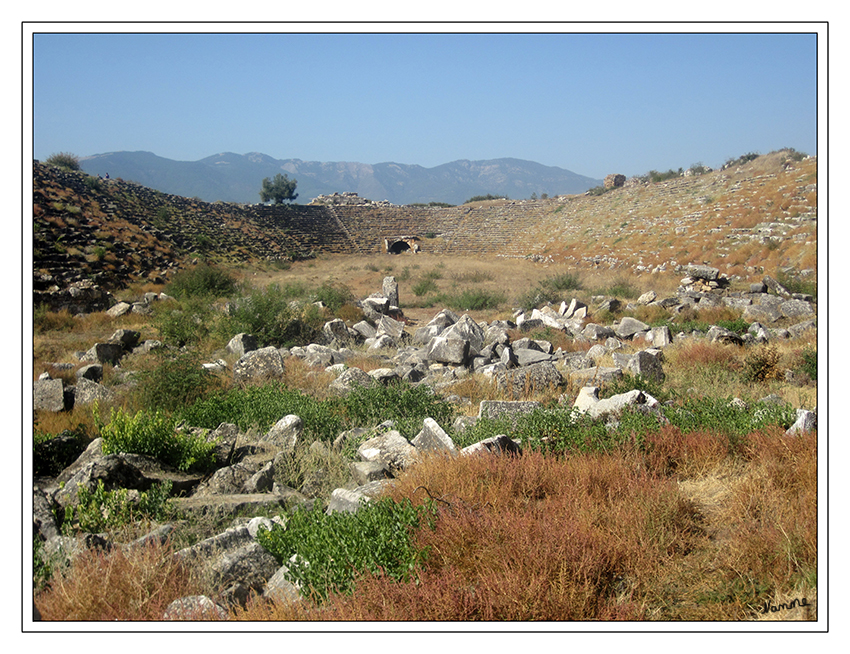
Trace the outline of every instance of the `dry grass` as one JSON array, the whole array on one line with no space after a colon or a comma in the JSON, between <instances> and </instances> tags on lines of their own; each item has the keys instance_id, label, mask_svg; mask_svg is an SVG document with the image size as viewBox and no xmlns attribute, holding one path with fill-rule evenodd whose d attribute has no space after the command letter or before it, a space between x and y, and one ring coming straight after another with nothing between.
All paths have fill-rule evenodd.
<instances>
[{"instance_id":1,"label":"dry grass","mask_svg":"<svg viewBox=\"0 0 850 654\"><path fill-rule=\"evenodd\" d=\"M300 390L306 394L320 400L329 397L329 385L336 377L333 373L327 372L322 368L311 366L303 360L296 357L287 357L285 361L284 372L281 380L287 387Z\"/></svg>"},{"instance_id":2,"label":"dry grass","mask_svg":"<svg viewBox=\"0 0 850 654\"><path fill-rule=\"evenodd\" d=\"M173 557L170 546L151 545L124 552L119 547L109 552L90 550L80 555L66 574L57 573L52 577L49 588L35 597L35 603L44 621L160 621L166 608L173 600L192 594L199 590L193 581L190 568Z\"/></svg>"},{"instance_id":3,"label":"dry grass","mask_svg":"<svg viewBox=\"0 0 850 654\"><path fill-rule=\"evenodd\" d=\"M668 359L672 364L677 364L686 367L715 367L731 371L738 369L740 365L741 348L735 345L719 342L712 342L705 340L684 341L679 347L669 350L670 355ZM665 357L669 351L665 350Z\"/></svg>"},{"instance_id":4,"label":"dry grass","mask_svg":"<svg viewBox=\"0 0 850 654\"><path fill-rule=\"evenodd\" d=\"M65 430L76 430L81 427L85 432L95 438L98 431L90 407L75 407L68 411L57 412L42 410L34 410L34 421L33 428L34 432L40 432L46 434L59 434Z\"/></svg>"},{"instance_id":5,"label":"dry grass","mask_svg":"<svg viewBox=\"0 0 850 654\"><path fill-rule=\"evenodd\" d=\"M588 620L817 620L816 544L817 540L816 434L788 438L778 431L754 432L735 448L725 439L709 433L682 434L668 427L652 439L645 452L629 448L609 455L586 454L560 458L527 453L521 457L429 457L400 478L390 492L395 499L410 498L419 503L433 497L440 511L435 530L419 530L416 540L431 553L416 582L402 584L373 574L360 577L353 595L335 596L320 608L309 605L256 602L234 616L241 620ZM765 614L765 605L779 608Z\"/></svg>"}]
</instances>

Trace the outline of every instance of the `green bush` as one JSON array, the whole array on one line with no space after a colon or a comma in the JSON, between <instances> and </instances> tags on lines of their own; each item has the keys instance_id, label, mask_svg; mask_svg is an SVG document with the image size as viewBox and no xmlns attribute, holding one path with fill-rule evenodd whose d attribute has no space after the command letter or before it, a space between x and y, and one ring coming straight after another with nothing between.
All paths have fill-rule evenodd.
<instances>
[{"instance_id":1,"label":"green bush","mask_svg":"<svg viewBox=\"0 0 850 654\"><path fill-rule=\"evenodd\" d=\"M645 177L651 182L655 183L679 177L683 174L683 170L680 168L676 171L669 169L665 172L661 172L654 170L650 170Z\"/></svg>"},{"instance_id":2,"label":"green bush","mask_svg":"<svg viewBox=\"0 0 850 654\"><path fill-rule=\"evenodd\" d=\"M203 471L211 468L214 462L215 442L209 442L203 437L177 431L175 418L160 411L153 412L141 411L132 416L122 410L111 409L109 424L103 424L96 403L93 410L96 425L103 440L102 450L104 454L123 452L146 455L183 471L194 469Z\"/></svg>"},{"instance_id":3,"label":"green bush","mask_svg":"<svg viewBox=\"0 0 850 654\"><path fill-rule=\"evenodd\" d=\"M815 301L817 300L817 280L806 279L792 271L783 271L781 270L776 272L775 279L791 293L796 293L812 295Z\"/></svg>"},{"instance_id":4,"label":"green bush","mask_svg":"<svg viewBox=\"0 0 850 654\"><path fill-rule=\"evenodd\" d=\"M465 447L481 440L503 434L508 434L513 439L519 439L523 448L553 452L608 451L622 439L617 431L608 429L603 420L593 420L586 415L574 413L571 407L559 407L552 409L539 408L529 413L515 416L503 416L498 418L477 420L475 424L454 435L456 446Z\"/></svg>"},{"instance_id":5,"label":"green bush","mask_svg":"<svg viewBox=\"0 0 850 654\"><path fill-rule=\"evenodd\" d=\"M253 289L250 294L231 303L219 326L219 330L226 339L242 332L253 334L261 347L273 346L278 347L307 344L316 340L321 332L324 321L323 313L318 307L308 302L296 301L295 297L305 297L307 290L297 285L282 287L273 284L262 290ZM327 306L333 306L337 311L343 304L341 300L342 296L331 290L327 290L324 296Z\"/></svg>"},{"instance_id":6,"label":"green bush","mask_svg":"<svg viewBox=\"0 0 850 654\"><path fill-rule=\"evenodd\" d=\"M810 380L817 381L817 349L806 348L801 354L802 364L799 369L800 371L809 376Z\"/></svg>"},{"instance_id":7,"label":"green bush","mask_svg":"<svg viewBox=\"0 0 850 654\"><path fill-rule=\"evenodd\" d=\"M423 278L414 284L411 288L412 291L418 298L432 292L436 292L438 288L434 280L430 278Z\"/></svg>"},{"instance_id":8,"label":"green bush","mask_svg":"<svg viewBox=\"0 0 850 654\"><path fill-rule=\"evenodd\" d=\"M579 275L571 272L565 272L541 280L536 287L524 294L519 300L524 309L532 309L548 303L556 303L565 300L564 292L579 290L583 287L583 283Z\"/></svg>"},{"instance_id":9,"label":"green bush","mask_svg":"<svg viewBox=\"0 0 850 654\"><path fill-rule=\"evenodd\" d=\"M192 268L178 272L166 288L166 293L178 298L189 298L193 297L216 298L229 296L237 290L236 280L226 272L214 266L204 263L200 263Z\"/></svg>"},{"instance_id":10,"label":"green bush","mask_svg":"<svg viewBox=\"0 0 850 654\"><path fill-rule=\"evenodd\" d=\"M608 398L614 395L630 392L632 390L640 390L648 394L660 402L666 402L674 398L674 394L664 387L664 383L641 375L624 374L622 377L600 385L600 398Z\"/></svg>"},{"instance_id":11,"label":"green bush","mask_svg":"<svg viewBox=\"0 0 850 654\"><path fill-rule=\"evenodd\" d=\"M128 489L124 488L107 491L104 486L104 482L100 478L95 489L90 492L84 485L79 487L77 496L78 502L76 506L66 506L62 530L69 534L72 527L88 533L98 533L128 525L143 519L161 521L169 515L169 502L172 485L170 481L153 484L148 491L141 492L136 500L132 499Z\"/></svg>"},{"instance_id":12,"label":"green bush","mask_svg":"<svg viewBox=\"0 0 850 654\"><path fill-rule=\"evenodd\" d=\"M159 337L165 344L179 347L200 343L210 334L213 323L214 315L209 299L203 297L193 296L183 301L177 306L171 301L156 303L152 323L154 328L158 331Z\"/></svg>"},{"instance_id":13,"label":"green bush","mask_svg":"<svg viewBox=\"0 0 850 654\"><path fill-rule=\"evenodd\" d=\"M738 408L731 403L731 398L688 398L659 408L663 417L628 406L613 423L604 419L592 419L586 414L573 412L572 408L562 407L548 410L541 408L527 414L489 419L482 419L453 437L457 446L463 447L500 434L510 434L512 438L519 438L523 448L538 449L549 452L606 451L626 442L643 443L649 434L658 432L663 424L668 423L685 433L704 431L726 436L732 441L754 431L774 424L787 429L797 417L792 405L755 402L746 408ZM633 385L625 384L626 390L612 387L600 395L605 397L632 389ZM634 377L635 386L649 386L648 393L659 399L652 391L654 387Z\"/></svg>"},{"instance_id":14,"label":"green bush","mask_svg":"<svg viewBox=\"0 0 850 654\"><path fill-rule=\"evenodd\" d=\"M757 153L751 152L743 155L737 158L731 158L726 161L722 167L722 171L733 166L739 166L747 163L761 156Z\"/></svg>"},{"instance_id":15,"label":"green bush","mask_svg":"<svg viewBox=\"0 0 850 654\"><path fill-rule=\"evenodd\" d=\"M324 282L319 288L310 293L310 302L321 302L333 312L337 311L344 305L352 302L356 299L350 289L343 284L328 282Z\"/></svg>"},{"instance_id":16,"label":"green bush","mask_svg":"<svg viewBox=\"0 0 850 654\"><path fill-rule=\"evenodd\" d=\"M46 164L70 171L76 171L80 170L79 157L69 152L59 152L51 155L46 161Z\"/></svg>"},{"instance_id":17,"label":"green bush","mask_svg":"<svg viewBox=\"0 0 850 654\"><path fill-rule=\"evenodd\" d=\"M432 505L414 506L408 499L398 503L386 498L375 502L363 503L357 512L333 512L327 515L318 504L313 510L299 509L286 517L286 526L275 525L269 530L261 527L257 537L258 542L282 564L286 566L288 579L301 588L301 593L317 601L325 601L331 592L351 592L357 574L363 572L385 575L403 583L414 577L427 553L415 548L412 541L413 532L425 525L433 528L436 512Z\"/></svg>"},{"instance_id":18,"label":"green bush","mask_svg":"<svg viewBox=\"0 0 850 654\"><path fill-rule=\"evenodd\" d=\"M684 433L696 431L706 431L725 434L731 437L742 437L751 432L769 425L777 425L787 429L796 421L796 411L790 404L782 403L756 402L744 408L739 408L732 404L732 398L726 397L704 398L689 398L678 404L663 409L664 414L673 426L677 427Z\"/></svg>"},{"instance_id":19,"label":"green bush","mask_svg":"<svg viewBox=\"0 0 850 654\"><path fill-rule=\"evenodd\" d=\"M620 298L633 299L639 296L639 290L627 279L620 278L622 279L616 279L611 285L604 289L603 288L600 294L609 295Z\"/></svg>"},{"instance_id":20,"label":"green bush","mask_svg":"<svg viewBox=\"0 0 850 654\"><path fill-rule=\"evenodd\" d=\"M738 318L733 320L718 320L716 324L717 326L739 334L745 334L748 330L751 324L742 318Z\"/></svg>"},{"instance_id":21,"label":"green bush","mask_svg":"<svg viewBox=\"0 0 850 654\"><path fill-rule=\"evenodd\" d=\"M160 409L164 411L171 412L191 404L205 394L213 383L212 375L202 367L200 357L195 352L181 352L177 353L156 351L155 355L158 359L158 364L149 370L139 371L138 376L137 393L143 407L150 410Z\"/></svg>"},{"instance_id":22,"label":"green bush","mask_svg":"<svg viewBox=\"0 0 850 654\"><path fill-rule=\"evenodd\" d=\"M506 299L504 295L480 289L466 289L455 293L442 293L434 298L435 302L443 305L453 310L462 311L472 311L494 309L505 303Z\"/></svg>"},{"instance_id":23,"label":"green bush","mask_svg":"<svg viewBox=\"0 0 850 654\"><path fill-rule=\"evenodd\" d=\"M44 541L39 534L33 534L33 587L36 593L47 587L54 574L53 562L50 557L44 555Z\"/></svg>"},{"instance_id":24,"label":"green bush","mask_svg":"<svg viewBox=\"0 0 850 654\"><path fill-rule=\"evenodd\" d=\"M455 411L452 405L433 393L427 386L415 386L405 383L386 386L380 385L370 387L358 386L340 400L342 414L351 427L370 427L375 426L387 420L393 420L398 431L408 438L413 438L421 429L425 418L429 417L445 428L454 420Z\"/></svg>"},{"instance_id":25,"label":"green bush","mask_svg":"<svg viewBox=\"0 0 850 654\"><path fill-rule=\"evenodd\" d=\"M89 175L84 179L84 183L86 187L93 191L101 191L103 186L103 182L101 178Z\"/></svg>"},{"instance_id":26,"label":"green bush","mask_svg":"<svg viewBox=\"0 0 850 654\"><path fill-rule=\"evenodd\" d=\"M388 386L356 387L345 396L320 401L297 390L289 389L281 382L272 382L264 385L233 389L203 398L178 413L178 417L193 426L213 429L223 422L234 423L244 431L252 427L265 432L282 417L290 414L299 415L304 425L304 440L331 442L344 430L355 427L373 427L387 420L395 421L397 430L410 438L414 437L422 427L425 417L431 417L443 426L450 425L456 415L453 406L436 395L427 387L401 383Z\"/></svg>"},{"instance_id":27,"label":"green bush","mask_svg":"<svg viewBox=\"0 0 850 654\"><path fill-rule=\"evenodd\" d=\"M179 418L196 427L214 429L224 422L235 424L243 431L254 428L264 432L284 416L292 414L299 416L304 424L304 440L319 440L331 443L345 428L338 402L331 400L321 402L297 390L288 389L281 382L271 382L264 385L233 389L200 399L177 414Z\"/></svg>"},{"instance_id":28,"label":"green bush","mask_svg":"<svg viewBox=\"0 0 850 654\"><path fill-rule=\"evenodd\" d=\"M481 195L473 196L463 203L465 204L473 202L493 200L502 199L510 199L505 195L494 195L489 193L486 195Z\"/></svg>"}]
</instances>

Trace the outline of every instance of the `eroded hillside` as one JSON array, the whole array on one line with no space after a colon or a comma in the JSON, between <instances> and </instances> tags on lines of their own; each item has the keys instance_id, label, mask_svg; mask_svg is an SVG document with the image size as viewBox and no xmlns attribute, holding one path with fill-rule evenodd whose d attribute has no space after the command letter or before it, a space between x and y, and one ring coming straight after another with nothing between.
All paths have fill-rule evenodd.
<instances>
[{"instance_id":1,"label":"eroded hillside","mask_svg":"<svg viewBox=\"0 0 850 654\"><path fill-rule=\"evenodd\" d=\"M579 267L625 268L635 272L675 270L677 264L702 263L716 267L729 277L752 278L783 267L815 271L817 262L817 159L812 157L796 162L784 151L757 158L749 163L699 176L681 177L664 182L635 185L614 189L598 197L582 196L555 199L558 203L541 222L534 251Z\"/></svg>"},{"instance_id":2,"label":"eroded hillside","mask_svg":"<svg viewBox=\"0 0 850 654\"><path fill-rule=\"evenodd\" d=\"M634 272L675 271L677 267L697 262L716 267L731 279L754 279L784 267L815 273L817 262L817 159L812 157L796 161L793 152L780 151L719 171L655 183L630 182L600 195L563 196L532 201L493 201L446 208L401 206L270 206L212 203L166 194L124 180L104 180L79 172L69 172L35 162L33 169L33 264L36 288L91 279L110 289L143 279L164 280L186 260L200 256L232 262L308 256L312 253L378 253L384 251L386 239L406 235L418 235L424 253L485 256L532 257L579 268L603 268Z\"/></svg>"}]
</instances>

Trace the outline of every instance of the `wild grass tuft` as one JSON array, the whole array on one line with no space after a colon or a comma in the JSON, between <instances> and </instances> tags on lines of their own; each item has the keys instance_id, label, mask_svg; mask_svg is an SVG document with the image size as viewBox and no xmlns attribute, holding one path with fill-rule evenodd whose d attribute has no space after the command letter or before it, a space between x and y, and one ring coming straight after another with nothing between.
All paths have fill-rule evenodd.
<instances>
[{"instance_id":1,"label":"wild grass tuft","mask_svg":"<svg viewBox=\"0 0 850 654\"><path fill-rule=\"evenodd\" d=\"M127 551L119 547L108 550L87 550L75 559L69 571L56 571L51 578L47 589L35 596L35 603L44 621L83 621L87 622L138 621L160 621L168 605L176 599L197 593L201 590L193 579L190 568L175 557L169 545L152 544Z\"/></svg>"}]
</instances>

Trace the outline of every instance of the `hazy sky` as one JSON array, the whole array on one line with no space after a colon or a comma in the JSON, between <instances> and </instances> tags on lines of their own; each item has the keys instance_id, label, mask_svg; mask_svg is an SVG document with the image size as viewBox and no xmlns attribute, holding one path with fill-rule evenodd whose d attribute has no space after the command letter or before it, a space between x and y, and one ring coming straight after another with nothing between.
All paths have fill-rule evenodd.
<instances>
[{"instance_id":1,"label":"hazy sky","mask_svg":"<svg viewBox=\"0 0 850 654\"><path fill-rule=\"evenodd\" d=\"M55 152L72 152L81 157L105 152L145 150L170 159L193 161L220 152L261 152L276 158L320 161L395 162L430 167L460 159L521 158L599 178L613 172L631 175L700 163L714 167L742 154L790 147L817 154L817 37L814 33L726 34L286 34L35 34L33 38L33 157L43 160Z\"/></svg>"}]
</instances>

